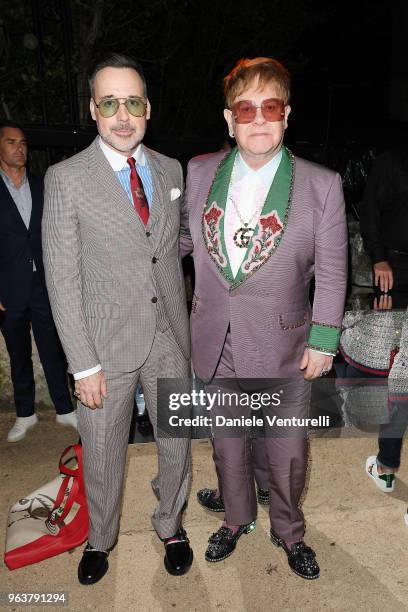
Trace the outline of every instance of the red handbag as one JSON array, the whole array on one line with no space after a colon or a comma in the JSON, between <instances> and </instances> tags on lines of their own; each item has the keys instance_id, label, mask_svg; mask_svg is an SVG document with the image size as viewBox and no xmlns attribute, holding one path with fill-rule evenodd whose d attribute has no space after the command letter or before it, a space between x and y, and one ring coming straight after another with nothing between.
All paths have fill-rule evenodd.
<instances>
[{"instance_id":1,"label":"red handbag","mask_svg":"<svg viewBox=\"0 0 408 612\"><path fill-rule=\"evenodd\" d=\"M52 481L44 485L26 497L18 501L10 510L6 538L6 548L4 556L5 565L11 570L38 562L74 548L82 544L88 538L88 513L83 476L82 449L80 443L66 448L61 456L59 464L60 475Z\"/></svg>"}]
</instances>

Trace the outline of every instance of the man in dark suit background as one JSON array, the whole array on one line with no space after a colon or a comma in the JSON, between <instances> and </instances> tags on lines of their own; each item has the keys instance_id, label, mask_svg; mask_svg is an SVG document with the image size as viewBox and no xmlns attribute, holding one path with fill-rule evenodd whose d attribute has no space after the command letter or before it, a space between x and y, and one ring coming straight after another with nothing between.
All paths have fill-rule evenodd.
<instances>
[{"instance_id":1,"label":"man in dark suit background","mask_svg":"<svg viewBox=\"0 0 408 612\"><path fill-rule=\"evenodd\" d=\"M366 250L371 257L373 268L374 285L382 292L386 308L406 308L408 300L408 240L406 228L408 221L408 151L406 147L400 145L386 151L376 158L369 176L360 210L360 227Z\"/></svg>"},{"instance_id":2,"label":"man in dark suit background","mask_svg":"<svg viewBox=\"0 0 408 612\"><path fill-rule=\"evenodd\" d=\"M52 400L57 412L57 423L77 427L77 422L68 387L66 362L53 321L45 284L42 256L41 237L41 223L43 207L43 182L26 171L27 153L27 141L19 125L9 122L0 124L0 328L5 340L10 359L11 373L17 417L16 421L8 434L8 442L15 442L24 438L28 429L36 425L38 420L34 410L35 394L30 327L32 327L34 336Z\"/></svg>"}]
</instances>

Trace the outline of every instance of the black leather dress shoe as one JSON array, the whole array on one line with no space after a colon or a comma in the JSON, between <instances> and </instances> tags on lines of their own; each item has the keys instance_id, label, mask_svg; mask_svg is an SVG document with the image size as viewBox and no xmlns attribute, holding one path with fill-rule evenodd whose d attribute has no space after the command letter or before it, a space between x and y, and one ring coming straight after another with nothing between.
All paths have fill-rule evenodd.
<instances>
[{"instance_id":1,"label":"black leather dress shoe","mask_svg":"<svg viewBox=\"0 0 408 612\"><path fill-rule=\"evenodd\" d=\"M190 569L193 559L193 552L189 544L189 540L185 531L181 526L173 537L171 538L164 539L165 550L166 552L164 559L164 564L167 571L173 575L181 575L186 573ZM175 537L178 541L172 541Z\"/></svg>"},{"instance_id":2,"label":"black leather dress shoe","mask_svg":"<svg viewBox=\"0 0 408 612\"><path fill-rule=\"evenodd\" d=\"M287 555L289 565L292 571L299 576L305 579L311 580L319 578L320 570L315 557L316 557L315 552L302 541L293 544L290 549L286 546L285 542L274 533L271 528L270 534L272 543L278 547L282 547L285 551Z\"/></svg>"},{"instance_id":3,"label":"black leather dress shoe","mask_svg":"<svg viewBox=\"0 0 408 612\"><path fill-rule=\"evenodd\" d=\"M107 558L109 553L104 551L93 550L88 543L85 549L81 560L78 567L78 578L80 583L84 585L89 585L98 582L105 574L109 567Z\"/></svg>"},{"instance_id":4,"label":"black leather dress shoe","mask_svg":"<svg viewBox=\"0 0 408 612\"><path fill-rule=\"evenodd\" d=\"M205 555L205 559L210 562L217 562L223 560L232 554L236 547L236 543L243 533L249 533L255 529L255 520L254 522L240 526L237 532L234 534L230 528L223 526L209 538L209 543Z\"/></svg>"},{"instance_id":5,"label":"black leather dress shoe","mask_svg":"<svg viewBox=\"0 0 408 612\"><path fill-rule=\"evenodd\" d=\"M257 488L257 495L258 503L262 505L269 505L270 501L269 490L265 489Z\"/></svg>"},{"instance_id":6,"label":"black leather dress shoe","mask_svg":"<svg viewBox=\"0 0 408 612\"><path fill-rule=\"evenodd\" d=\"M220 497L215 498L217 490L210 489L206 489L199 490L197 494L197 499L200 504L211 511L216 512L223 512L225 511L223 499Z\"/></svg>"}]
</instances>

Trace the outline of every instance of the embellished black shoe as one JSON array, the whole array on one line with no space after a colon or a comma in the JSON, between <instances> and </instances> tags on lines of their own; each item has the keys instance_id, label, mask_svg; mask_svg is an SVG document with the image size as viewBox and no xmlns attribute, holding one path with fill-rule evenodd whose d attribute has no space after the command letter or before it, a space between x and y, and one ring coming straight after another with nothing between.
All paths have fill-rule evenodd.
<instances>
[{"instance_id":1,"label":"embellished black shoe","mask_svg":"<svg viewBox=\"0 0 408 612\"><path fill-rule=\"evenodd\" d=\"M204 488L206 489L199 490L197 494L197 499L200 504L204 507L211 511L216 512L223 512L225 511L223 499L221 497L215 498L217 490Z\"/></svg>"},{"instance_id":2,"label":"embellished black shoe","mask_svg":"<svg viewBox=\"0 0 408 612\"><path fill-rule=\"evenodd\" d=\"M84 585L89 585L94 584L100 580L104 576L108 569L108 552L95 550L88 544L87 544L78 567L78 578L80 583Z\"/></svg>"},{"instance_id":3,"label":"embellished black shoe","mask_svg":"<svg viewBox=\"0 0 408 612\"><path fill-rule=\"evenodd\" d=\"M257 499L259 504L264 505L269 505L270 501L269 490L265 489L257 488Z\"/></svg>"},{"instance_id":4,"label":"embellished black shoe","mask_svg":"<svg viewBox=\"0 0 408 612\"><path fill-rule=\"evenodd\" d=\"M285 551L288 559L288 563L292 571L297 575L305 579L311 580L319 578L320 570L315 557L316 557L315 552L302 541L297 542L292 545L290 549L286 546L285 542L274 533L271 528L270 534L271 540L274 545L278 547L282 547Z\"/></svg>"},{"instance_id":5,"label":"embellished black shoe","mask_svg":"<svg viewBox=\"0 0 408 612\"><path fill-rule=\"evenodd\" d=\"M232 554L235 549L237 541L244 533L248 534L255 529L255 520L253 522L245 525L241 525L235 535L229 527L222 527L209 538L209 543L205 555L205 559L210 562L217 562L223 560Z\"/></svg>"},{"instance_id":6,"label":"embellished black shoe","mask_svg":"<svg viewBox=\"0 0 408 612\"><path fill-rule=\"evenodd\" d=\"M193 552L189 544L189 540L185 530L180 526L176 533L173 537L164 539L165 553L164 564L167 571L173 575L181 575L186 573L190 569L193 559Z\"/></svg>"}]
</instances>

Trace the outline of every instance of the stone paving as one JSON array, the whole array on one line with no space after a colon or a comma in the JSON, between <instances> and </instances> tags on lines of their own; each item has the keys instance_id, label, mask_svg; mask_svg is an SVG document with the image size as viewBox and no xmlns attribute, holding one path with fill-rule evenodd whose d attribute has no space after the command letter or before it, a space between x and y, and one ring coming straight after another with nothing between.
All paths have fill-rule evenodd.
<instances>
[{"instance_id":1,"label":"stone paving","mask_svg":"<svg viewBox=\"0 0 408 612\"><path fill-rule=\"evenodd\" d=\"M66 591L69 599L68 609L73 612L92 609L98 612L150 611L217 612L225 610L252 612L264 610L311 612L330 610L338 611L397 612L408 609L408 529L403 518L408 502L408 457L405 451L394 494L383 494L364 474L365 457L375 452L376 442L374 437L328 438L311 439L310 470L303 506L307 521L307 542L316 550L321 568L321 578L313 583L302 580L289 571L284 553L272 546L268 539L269 522L266 508L260 506L256 530L239 541L236 552L229 559L217 564L205 563L204 553L208 536L218 528L220 517L204 510L195 500L197 489L215 482L209 441L193 441L194 478L190 503L184 521L194 549L195 559L191 571L184 577L170 577L163 568L163 549L151 526L150 516L154 502L150 481L156 471L156 456L154 443L130 445L119 544L110 556L110 571L100 583L91 587L80 586L75 575L81 549L11 572L0 562L0 591ZM43 408L39 410L40 422L23 441L13 444L5 442L6 434L14 419L13 411L3 408L0 414L0 472L1 484L0 511L1 531L5 533L8 508L19 498L56 476L59 455L63 448L78 439L73 429L56 426L53 411ZM37 606L21 608L25 610L60 609Z\"/></svg>"}]
</instances>

